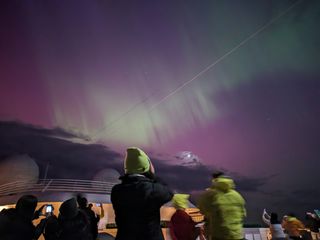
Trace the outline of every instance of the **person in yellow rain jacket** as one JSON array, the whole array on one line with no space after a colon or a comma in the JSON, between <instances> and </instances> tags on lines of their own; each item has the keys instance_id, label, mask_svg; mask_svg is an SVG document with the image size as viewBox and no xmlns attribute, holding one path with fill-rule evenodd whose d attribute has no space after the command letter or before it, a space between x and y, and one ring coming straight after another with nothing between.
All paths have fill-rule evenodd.
<instances>
[{"instance_id":1,"label":"person in yellow rain jacket","mask_svg":"<svg viewBox=\"0 0 320 240\"><path fill-rule=\"evenodd\" d=\"M282 226L287 234L289 235L289 239L302 239L301 232L305 227L303 223L294 216L294 214L289 214L284 216L282 222Z\"/></svg>"},{"instance_id":2,"label":"person in yellow rain jacket","mask_svg":"<svg viewBox=\"0 0 320 240\"><path fill-rule=\"evenodd\" d=\"M245 201L241 195L235 189L235 185L233 180L229 177L222 175L212 180L212 186L205 191L200 197L198 202L198 206L200 210L205 216L207 222L206 227L206 234L209 240L239 240L244 238L243 229L243 221L246 215L245 205Z\"/></svg>"}]
</instances>

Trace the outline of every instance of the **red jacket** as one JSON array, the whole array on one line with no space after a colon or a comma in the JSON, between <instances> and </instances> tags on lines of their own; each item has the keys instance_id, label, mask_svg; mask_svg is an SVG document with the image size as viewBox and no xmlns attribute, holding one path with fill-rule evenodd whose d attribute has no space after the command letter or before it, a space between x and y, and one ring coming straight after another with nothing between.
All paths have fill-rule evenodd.
<instances>
[{"instance_id":1,"label":"red jacket","mask_svg":"<svg viewBox=\"0 0 320 240\"><path fill-rule=\"evenodd\" d=\"M172 215L170 223L170 233L173 240L195 240L197 236L197 234L195 226L196 224L192 219L185 211L179 209Z\"/></svg>"}]
</instances>

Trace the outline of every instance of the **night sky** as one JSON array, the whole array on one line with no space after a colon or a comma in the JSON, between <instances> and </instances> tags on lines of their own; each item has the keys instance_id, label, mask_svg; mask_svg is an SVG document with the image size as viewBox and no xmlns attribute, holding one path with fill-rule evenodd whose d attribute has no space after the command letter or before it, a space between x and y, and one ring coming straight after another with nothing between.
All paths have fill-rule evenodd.
<instances>
[{"instance_id":1,"label":"night sky","mask_svg":"<svg viewBox=\"0 0 320 240\"><path fill-rule=\"evenodd\" d=\"M320 189L317 185L320 166L320 0L272 0L222 1L160 0L117 1L113 0L35 1L2 0L0 7L0 161L14 154L29 154L39 165L41 178L45 165L50 164L49 177L91 179L100 169L113 168L122 173L123 155L127 146L138 146L145 150L151 157L156 167L157 174L166 179L176 191L196 193L210 184L211 170L220 169L235 178L239 190L247 200L248 210L248 221L260 221L260 215L264 207L282 214L292 211L303 217L303 213L320 207ZM200 163L194 166L185 166L181 155L183 151L190 151Z\"/></svg>"}]
</instances>

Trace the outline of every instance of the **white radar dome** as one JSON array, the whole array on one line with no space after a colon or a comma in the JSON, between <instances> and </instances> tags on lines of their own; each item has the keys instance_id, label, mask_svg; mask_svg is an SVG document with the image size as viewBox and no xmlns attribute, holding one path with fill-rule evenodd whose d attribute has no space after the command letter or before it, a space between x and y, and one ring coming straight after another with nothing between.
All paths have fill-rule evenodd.
<instances>
[{"instance_id":1,"label":"white radar dome","mask_svg":"<svg viewBox=\"0 0 320 240\"><path fill-rule=\"evenodd\" d=\"M93 181L111 182L118 182L119 180L120 175L118 171L114 169L108 168L106 168L101 170L94 176Z\"/></svg>"},{"instance_id":2,"label":"white radar dome","mask_svg":"<svg viewBox=\"0 0 320 240\"><path fill-rule=\"evenodd\" d=\"M34 159L33 159L29 156L25 154L26 155L15 155L7 158L0 162L0 185L7 183L18 181L31 181L35 182L38 180L39 174L39 168L37 164Z\"/></svg>"}]
</instances>

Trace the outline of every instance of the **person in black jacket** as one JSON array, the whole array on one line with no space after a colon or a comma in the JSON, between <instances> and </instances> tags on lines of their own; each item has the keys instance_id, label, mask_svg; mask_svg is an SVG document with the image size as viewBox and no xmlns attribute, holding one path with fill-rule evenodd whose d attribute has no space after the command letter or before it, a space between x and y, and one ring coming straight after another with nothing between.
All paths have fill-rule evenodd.
<instances>
[{"instance_id":1,"label":"person in black jacket","mask_svg":"<svg viewBox=\"0 0 320 240\"><path fill-rule=\"evenodd\" d=\"M139 148L132 147L127 149L127 152L125 160L125 175L120 177L121 183L114 186L111 192L111 200L115 213L115 219L118 230L116 236L116 240L139 240L143 239L150 240L164 240L160 224L160 209L162 205L172 200L173 194L166 185L162 183L154 176L154 169L148 156Z\"/></svg>"},{"instance_id":2,"label":"person in black jacket","mask_svg":"<svg viewBox=\"0 0 320 240\"><path fill-rule=\"evenodd\" d=\"M84 197L80 195L77 196L77 200L79 207L79 208L87 217L89 221L90 225L90 229L92 236L94 240L97 239L98 233L98 223L100 218L97 216L96 215L94 211L88 206L88 200Z\"/></svg>"},{"instance_id":3,"label":"person in black jacket","mask_svg":"<svg viewBox=\"0 0 320 240\"><path fill-rule=\"evenodd\" d=\"M62 203L59 210L60 214L58 220L61 227L61 234L59 239L64 240L68 240L72 239L77 240L91 240L93 239L90 231L90 223L88 220L86 215L77 208L76 198L72 198Z\"/></svg>"},{"instance_id":4,"label":"person in black jacket","mask_svg":"<svg viewBox=\"0 0 320 240\"><path fill-rule=\"evenodd\" d=\"M36 197L32 195L23 195L17 202L15 208L5 209L1 211L0 216L0 240L33 240L38 239L42 232L45 224L46 219L42 219L40 223L36 226L33 225L32 220L39 218L40 213L44 206L43 206L37 211L35 211L38 201Z\"/></svg>"}]
</instances>

